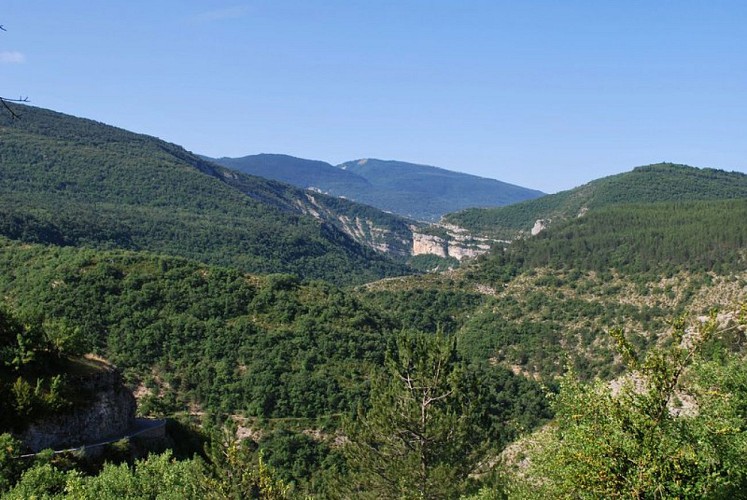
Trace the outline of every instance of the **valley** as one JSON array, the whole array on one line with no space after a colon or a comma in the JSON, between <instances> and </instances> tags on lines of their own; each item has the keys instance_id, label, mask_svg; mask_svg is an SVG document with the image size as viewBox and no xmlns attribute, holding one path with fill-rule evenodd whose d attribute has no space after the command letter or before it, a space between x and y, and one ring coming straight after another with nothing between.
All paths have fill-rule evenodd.
<instances>
[{"instance_id":1,"label":"valley","mask_svg":"<svg viewBox=\"0 0 747 500\"><path fill-rule=\"evenodd\" d=\"M644 492L665 485L669 496L732 494L747 484L746 452L745 305L747 296L747 174L669 164L643 166L553 195L518 190L498 208L455 207L421 185L422 212L392 206L413 195L382 188L384 176L398 169L411 176L431 175L456 189L465 189L449 171L399 162L357 161L337 166L275 154L211 161L179 146L84 119L24 106L21 120L0 115L0 388L4 451L0 451L0 492L20 499L28 492L95 491L102 483L119 481L147 497L161 493L228 498L251 494L267 498L412 497L419 491L427 498L490 498L568 495L569 487L604 470L619 488L628 488L626 469L613 458L624 455L651 483L635 484ZM166 443L147 451L137 443L107 450L107 465L57 457L20 464L24 426L90 403L91 396L76 391L71 367L91 353L117 366L126 392L136 392L138 417L168 418ZM496 460L504 449L535 441L524 453L534 459L526 474ZM685 421L667 409L684 393L698 402L700 413ZM639 373L642 388L628 387L620 400L605 392L608 383ZM657 470L663 456L677 456L678 470ZM372 198L384 191L391 195L389 211ZM598 447L594 434L618 438ZM573 453L589 458L580 472ZM274 179L260 177L261 167L278 173ZM555 461L546 450L570 450ZM158 492L154 477L169 476ZM531 232L538 220L545 221L542 231Z\"/></svg>"}]
</instances>

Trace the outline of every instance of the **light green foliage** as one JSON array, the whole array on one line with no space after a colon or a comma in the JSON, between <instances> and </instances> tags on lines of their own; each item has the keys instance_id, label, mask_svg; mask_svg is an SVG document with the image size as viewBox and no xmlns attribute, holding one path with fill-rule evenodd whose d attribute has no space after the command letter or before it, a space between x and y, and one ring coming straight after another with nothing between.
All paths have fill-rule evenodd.
<instances>
[{"instance_id":1,"label":"light green foliage","mask_svg":"<svg viewBox=\"0 0 747 500\"><path fill-rule=\"evenodd\" d=\"M695 334L686 335L685 323L680 320L673 323L668 346L655 348L645 357L638 356L620 332L614 333L621 353L632 372L616 393L604 382L580 383L572 372L563 377L559 394L552 400L556 416L550 428L539 437L531 454L531 467L519 481L524 489L518 496L553 498L724 498L743 490L747 474L744 458L747 454L747 423L745 409L745 360L731 357L726 365L705 362L699 355L700 347L712 338L718 325L713 315L710 320L700 326ZM678 409L676 403L680 398L690 401L692 406Z\"/></svg>"},{"instance_id":2,"label":"light green foliage","mask_svg":"<svg viewBox=\"0 0 747 500\"><path fill-rule=\"evenodd\" d=\"M246 441L241 441L236 438L232 429L224 429L222 436L213 436L206 450L208 457L210 474L205 481L208 488L217 498L239 499L246 498L258 498L270 500L280 500L289 498L290 487L282 481L265 461L261 453L255 454L250 450Z\"/></svg>"},{"instance_id":3,"label":"light green foliage","mask_svg":"<svg viewBox=\"0 0 747 500\"><path fill-rule=\"evenodd\" d=\"M346 431L351 442L344 449L352 470L350 487L352 492L363 496L397 498L449 498L464 490L469 474L474 472L484 457L489 443L477 389L458 357L455 339L439 335L403 334L397 338L396 350L386 360L386 372L372 382L369 411L360 410L356 420L348 423Z\"/></svg>"},{"instance_id":4,"label":"light green foliage","mask_svg":"<svg viewBox=\"0 0 747 500\"><path fill-rule=\"evenodd\" d=\"M102 470L95 476L84 476L76 470L63 471L48 463L35 465L26 471L15 486L4 498L12 499L47 498L63 498L91 500L146 499L154 498L169 500L216 498L208 487L203 462L198 459L179 461L173 459L169 451L160 455L152 455L145 459L137 461L133 467L123 464L105 464Z\"/></svg>"},{"instance_id":5,"label":"light green foliage","mask_svg":"<svg viewBox=\"0 0 747 500\"><path fill-rule=\"evenodd\" d=\"M44 340L50 353L58 358L66 356L81 356L88 351L88 346L83 335L83 329L79 326L71 326L68 321L62 319L52 320L50 319L43 322Z\"/></svg>"},{"instance_id":6,"label":"light green foliage","mask_svg":"<svg viewBox=\"0 0 747 500\"><path fill-rule=\"evenodd\" d=\"M17 479L22 469L23 464L19 462L16 458L20 451L22 445L8 433L4 433L0 435L0 494L10 487Z\"/></svg>"},{"instance_id":7,"label":"light green foliage","mask_svg":"<svg viewBox=\"0 0 747 500\"><path fill-rule=\"evenodd\" d=\"M22 419L28 418L34 408L35 393L28 381L20 377L18 377L11 387L11 393L13 397L13 408L15 411L17 416Z\"/></svg>"},{"instance_id":8,"label":"light green foliage","mask_svg":"<svg viewBox=\"0 0 747 500\"><path fill-rule=\"evenodd\" d=\"M65 493L68 480L72 482L78 478L78 474L72 473L68 475L64 472L59 470L49 463L37 465L25 471L18 482L11 491L6 494L4 498L10 500L44 499L63 498Z\"/></svg>"},{"instance_id":9,"label":"light green foliage","mask_svg":"<svg viewBox=\"0 0 747 500\"><path fill-rule=\"evenodd\" d=\"M52 348L47 335L47 326L53 328L53 323L43 323L38 320L21 320L18 316L0 307L0 431L19 430L32 419L62 410L69 406L68 389L64 375L65 370L62 366L62 360L74 352L73 343L65 341Z\"/></svg>"},{"instance_id":10,"label":"light green foliage","mask_svg":"<svg viewBox=\"0 0 747 500\"><path fill-rule=\"evenodd\" d=\"M87 479L84 486L90 498L124 498L128 497L143 498L161 498L165 499L198 498L206 493L203 478L204 471L202 462L198 460L176 461L171 456L169 452L159 455L153 455L144 460L137 461L133 470L127 464L115 465L106 465L100 474Z\"/></svg>"},{"instance_id":11,"label":"light green foliage","mask_svg":"<svg viewBox=\"0 0 747 500\"><path fill-rule=\"evenodd\" d=\"M58 498L86 500L152 499L175 500L199 499L216 500L255 498L270 500L280 500L288 498L289 488L276 477L275 473L262 459L247 451L245 446L235 441L215 448L217 454L210 457L219 460L208 465L201 459L175 460L170 452L151 455L145 459L137 460L132 466L125 463L119 465L108 463L95 475L87 476L74 469L65 471L49 463L39 463L26 470L12 489L2 497L14 500Z\"/></svg>"}]
</instances>

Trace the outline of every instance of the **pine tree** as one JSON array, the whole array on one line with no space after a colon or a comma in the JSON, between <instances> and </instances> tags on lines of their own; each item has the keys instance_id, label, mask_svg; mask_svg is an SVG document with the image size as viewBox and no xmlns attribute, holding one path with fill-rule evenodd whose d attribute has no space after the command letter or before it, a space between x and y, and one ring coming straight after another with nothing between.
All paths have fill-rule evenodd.
<instances>
[{"instance_id":1,"label":"pine tree","mask_svg":"<svg viewBox=\"0 0 747 500\"><path fill-rule=\"evenodd\" d=\"M454 498L463 492L469 476L479 466L488 448L488 436L475 379L465 368L457 353L455 339L436 334L403 334L397 340L396 350L386 359L386 372L372 380L370 408L367 412L359 410L356 420L347 424L346 432L350 441L345 450L351 469L350 491L357 496L396 498Z\"/></svg>"}]
</instances>

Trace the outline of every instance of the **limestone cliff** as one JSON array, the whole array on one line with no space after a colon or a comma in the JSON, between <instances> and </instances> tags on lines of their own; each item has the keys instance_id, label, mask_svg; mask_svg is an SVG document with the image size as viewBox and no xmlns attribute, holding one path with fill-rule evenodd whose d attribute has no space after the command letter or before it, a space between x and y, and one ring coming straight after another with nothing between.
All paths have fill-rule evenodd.
<instances>
[{"instance_id":1,"label":"limestone cliff","mask_svg":"<svg viewBox=\"0 0 747 500\"><path fill-rule=\"evenodd\" d=\"M332 224L355 241L379 252L403 261L412 256L423 255L435 255L442 258L454 258L461 260L478 256L487 252L495 241L475 236L464 229L453 225L420 223L407 220L393 214L389 214L357 204L350 204L345 200L320 196L316 192L308 190L304 198L296 201L296 208L305 213L325 223Z\"/></svg>"},{"instance_id":2,"label":"limestone cliff","mask_svg":"<svg viewBox=\"0 0 747 500\"><path fill-rule=\"evenodd\" d=\"M26 429L19 437L26 447L34 452L49 448L58 449L71 446L94 443L109 437L124 433L133 426L135 419L135 400L131 392L123 386L120 373L117 369L110 365L105 365L95 373L75 380L80 393L87 396L87 404L75 406L72 410L30 423Z\"/></svg>"},{"instance_id":3,"label":"limestone cliff","mask_svg":"<svg viewBox=\"0 0 747 500\"><path fill-rule=\"evenodd\" d=\"M419 255L430 254L445 258L451 257L459 260L476 257L489 251L491 246L496 241L475 237L465 230L456 226L440 224L432 226L430 231L412 227L412 255ZM441 234L432 234L434 230Z\"/></svg>"},{"instance_id":4,"label":"limestone cliff","mask_svg":"<svg viewBox=\"0 0 747 500\"><path fill-rule=\"evenodd\" d=\"M445 258L449 256L448 247L448 241L445 239L435 235L425 234L413 232L412 255L435 255L439 257Z\"/></svg>"}]
</instances>

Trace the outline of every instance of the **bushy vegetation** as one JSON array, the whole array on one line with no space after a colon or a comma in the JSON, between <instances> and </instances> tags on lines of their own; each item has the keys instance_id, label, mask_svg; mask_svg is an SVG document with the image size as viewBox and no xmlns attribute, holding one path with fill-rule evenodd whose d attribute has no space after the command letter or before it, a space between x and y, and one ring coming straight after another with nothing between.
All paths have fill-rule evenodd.
<instances>
[{"instance_id":1,"label":"bushy vegetation","mask_svg":"<svg viewBox=\"0 0 747 500\"><path fill-rule=\"evenodd\" d=\"M619 331L615 334L620 353L626 361L629 371L617 390L599 381L587 384L579 383L572 371L566 374L553 404L556 414L554 422L528 445L531 466L517 475L514 495L528 498L736 498L743 494L747 485L747 470L744 459L747 448L747 380L743 355L722 354L716 360L701 356L701 347L717 334L718 320L713 315L694 332L681 319L673 323L669 345L655 348L645 355L636 351ZM727 329L732 330L739 325L728 325Z\"/></svg>"},{"instance_id":2,"label":"bushy vegetation","mask_svg":"<svg viewBox=\"0 0 747 500\"><path fill-rule=\"evenodd\" d=\"M76 370L76 359L86 351L80 329L71 327L64 321L45 321L39 316L20 318L0 306L0 432L22 430L30 421L66 410L82 397L71 376Z\"/></svg>"},{"instance_id":3,"label":"bushy vegetation","mask_svg":"<svg viewBox=\"0 0 747 500\"><path fill-rule=\"evenodd\" d=\"M106 252L60 248L7 245L3 249L2 286L18 305L76 325L87 347L107 356L135 380L147 382L155 377L174 389L171 393L182 405L193 399L215 411L243 411L255 416L314 416L337 412L358 400L364 391L366 367L383 359L388 322L382 316L328 284L317 282L303 285L292 275L272 275L262 278L250 278L238 272L175 258L144 255L118 251Z\"/></svg>"}]
</instances>

